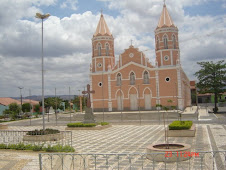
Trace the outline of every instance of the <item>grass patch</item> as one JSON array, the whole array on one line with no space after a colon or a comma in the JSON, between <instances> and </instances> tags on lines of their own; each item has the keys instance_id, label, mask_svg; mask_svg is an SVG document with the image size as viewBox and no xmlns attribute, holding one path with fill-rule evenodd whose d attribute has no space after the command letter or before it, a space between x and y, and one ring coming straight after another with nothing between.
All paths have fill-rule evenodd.
<instances>
[{"instance_id":1,"label":"grass patch","mask_svg":"<svg viewBox=\"0 0 226 170\"><path fill-rule=\"evenodd\" d=\"M94 127L98 124L94 123L83 123L80 122L76 123L68 123L67 126L70 127Z\"/></svg>"},{"instance_id":2,"label":"grass patch","mask_svg":"<svg viewBox=\"0 0 226 170\"><path fill-rule=\"evenodd\" d=\"M169 130L179 130L190 129L193 123L192 121L173 121L169 126Z\"/></svg>"},{"instance_id":3,"label":"grass patch","mask_svg":"<svg viewBox=\"0 0 226 170\"><path fill-rule=\"evenodd\" d=\"M35 129L36 130L30 131L26 134L28 135L42 135L53 134L60 133L60 131L56 129L50 129L48 128L43 131L43 129L39 130Z\"/></svg>"},{"instance_id":4,"label":"grass patch","mask_svg":"<svg viewBox=\"0 0 226 170\"><path fill-rule=\"evenodd\" d=\"M24 150L40 151L53 152L73 152L75 151L74 148L68 145L64 146L59 144L57 145L52 146L48 145L49 146L45 147L42 145L35 145L27 144L25 145L24 143L20 143L18 144L0 144L0 149L7 149Z\"/></svg>"}]
</instances>

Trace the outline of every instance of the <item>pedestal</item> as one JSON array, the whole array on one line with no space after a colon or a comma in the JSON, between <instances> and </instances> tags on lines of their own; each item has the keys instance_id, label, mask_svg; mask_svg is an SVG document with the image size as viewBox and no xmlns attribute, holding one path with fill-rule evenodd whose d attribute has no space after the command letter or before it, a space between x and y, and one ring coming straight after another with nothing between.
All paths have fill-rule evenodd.
<instances>
[{"instance_id":1,"label":"pedestal","mask_svg":"<svg viewBox=\"0 0 226 170\"><path fill-rule=\"evenodd\" d=\"M85 112L83 123L94 123L97 121L95 121L93 112L92 108L87 108L86 107Z\"/></svg>"}]
</instances>

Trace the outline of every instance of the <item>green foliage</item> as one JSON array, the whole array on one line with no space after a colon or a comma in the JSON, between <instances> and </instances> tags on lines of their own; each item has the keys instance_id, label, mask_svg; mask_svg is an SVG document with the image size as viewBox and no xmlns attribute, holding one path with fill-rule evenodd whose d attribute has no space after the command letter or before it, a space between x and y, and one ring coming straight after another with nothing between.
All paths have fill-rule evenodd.
<instances>
[{"instance_id":1,"label":"green foliage","mask_svg":"<svg viewBox=\"0 0 226 170\"><path fill-rule=\"evenodd\" d=\"M34 111L38 113L40 112L40 105L38 104L34 106Z\"/></svg>"},{"instance_id":2,"label":"green foliage","mask_svg":"<svg viewBox=\"0 0 226 170\"><path fill-rule=\"evenodd\" d=\"M59 145L50 146L49 144L47 147L43 148L45 150L43 151L50 152L74 152L75 151L74 148L68 145L64 146L57 144Z\"/></svg>"},{"instance_id":3,"label":"green foliage","mask_svg":"<svg viewBox=\"0 0 226 170\"><path fill-rule=\"evenodd\" d=\"M177 130L190 129L193 123L191 122L193 121L173 121L169 126L169 130Z\"/></svg>"},{"instance_id":4,"label":"green foliage","mask_svg":"<svg viewBox=\"0 0 226 170\"><path fill-rule=\"evenodd\" d=\"M33 145L29 144L25 145L24 143L20 143L18 144L0 144L0 149L7 149L24 150L29 150L38 151L55 152L74 152L75 150L74 148L68 145L64 146L59 144L53 146L47 145L49 146L45 147L42 145Z\"/></svg>"},{"instance_id":5,"label":"green foliage","mask_svg":"<svg viewBox=\"0 0 226 170\"><path fill-rule=\"evenodd\" d=\"M108 125L110 124L107 122L101 122L101 124L100 122L101 126Z\"/></svg>"},{"instance_id":6,"label":"green foliage","mask_svg":"<svg viewBox=\"0 0 226 170\"><path fill-rule=\"evenodd\" d=\"M68 123L67 126L70 127L93 127L97 125L94 123L83 123L79 122L77 123Z\"/></svg>"},{"instance_id":7,"label":"green foliage","mask_svg":"<svg viewBox=\"0 0 226 170\"><path fill-rule=\"evenodd\" d=\"M19 114L21 110L20 106L16 103L11 103L9 106L9 110L18 114Z\"/></svg>"},{"instance_id":8,"label":"green foliage","mask_svg":"<svg viewBox=\"0 0 226 170\"><path fill-rule=\"evenodd\" d=\"M214 61L208 62L198 62L199 66L200 64L201 69L195 73L195 75L198 79L199 81L197 84L197 88L198 86L199 93L213 93L215 97L215 112L217 111L216 107L217 107L216 103L218 102L218 96L222 93L226 91L225 87L226 85L226 64L224 60L222 60L215 63L212 62Z\"/></svg>"},{"instance_id":9,"label":"green foliage","mask_svg":"<svg viewBox=\"0 0 226 170\"><path fill-rule=\"evenodd\" d=\"M57 109L61 108L60 107L60 105L62 101L62 99L58 97L57 98L53 97L48 97L50 98L45 98L44 102L44 106L47 110L48 112L50 108L50 107L55 108L56 108L56 104L57 105ZM40 106L42 106L42 102L40 102Z\"/></svg>"},{"instance_id":10,"label":"green foliage","mask_svg":"<svg viewBox=\"0 0 226 170\"><path fill-rule=\"evenodd\" d=\"M5 115L3 116L8 116L12 119L10 120L15 120L20 112L20 110L21 110L19 105L16 103L12 103L9 105L9 109L4 110L3 114Z\"/></svg>"},{"instance_id":11,"label":"green foliage","mask_svg":"<svg viewBox=\"0 0 226 170\"><path fill-rule=\"evenodd\" d=\"M60 131L56 129L51 129L47 128L47 130L46 128L44 132L43 129L38 130L36 129L32 131L30 131L26 134L28 135L42 135L53 134L60 133Z\"/></svg>"},{"instance_id":12,"label":"green foliage","mask_svg":"<svg viewBox=\"0 0 226 170\"><path fill-rule=\"evenodd\" d=\"M75 96L73 101L72 101L80 110L80 100L79 96ZM82 96L82 105L83 111L86 106L87 101L87 97L86 96ZM85 98L85 99L84 100L84 98Z\"/></svg>"},{"instance_id":13,"label":"green foliage","mask_svg":"<svg viewBox=\"0 0 226 170\"><path fill-rule=\"evenodd\" d=\"M33 145L32 150L35 151L42 151L43 149L43 145Z\"/></svg>"},{"instance_id":14,"label":"green foliage","mask_svg":"<svg viewBox=\"0 0 226 170\"><path fill-rule=\"evenodd\" d=\"M32 107L30 103L24 103L22 106L22 111L25 112L30 112L30 111Z\"/></svg>"}]
</instances>

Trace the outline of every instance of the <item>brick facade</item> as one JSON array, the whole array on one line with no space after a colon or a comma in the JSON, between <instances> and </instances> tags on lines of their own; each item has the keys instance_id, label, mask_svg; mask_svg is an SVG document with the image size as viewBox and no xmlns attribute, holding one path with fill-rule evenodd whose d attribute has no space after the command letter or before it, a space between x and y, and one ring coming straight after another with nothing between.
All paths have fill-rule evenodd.
<instances>
[{"instance_id":1,"label":"brick facade","mask_svg":"<svg viewBox=\"0 0 226 170\"><path fill-rule=\"evenodd\" d=\"M92 40L92 63L90 69L90 79L91 89L96 91L91 96L91 107L96 111L108 111L133 110L152 110L156 108L156 104L160 104L164 106L174 105L181 109L191 105L190 84L189 80L184 72L180 62L180 54L178 36L178 28L174 25L165 5L164 4L162 13L157 27L155 31L156 63L153 65L149 62L144 53L140 51L132 45L119 56L119 60L115 64L114 47L114 38L110 32L102 14L95 33ZM168 102L169 98L173 103Z\"/></svg>"}]
</instances>

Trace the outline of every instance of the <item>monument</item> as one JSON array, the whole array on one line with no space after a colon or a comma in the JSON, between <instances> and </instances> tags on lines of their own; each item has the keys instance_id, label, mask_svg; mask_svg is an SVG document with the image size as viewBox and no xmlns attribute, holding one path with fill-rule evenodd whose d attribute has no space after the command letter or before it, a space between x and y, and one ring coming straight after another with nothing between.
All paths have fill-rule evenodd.
<instances>
[{"instance_id":1,"label":"monument","mask_svg":"<svg viewBox=\"0 0 226 170\"><path fill-rule=\"evenodd\" d=\"M94 90L90 91L90 86L91 85L87 84L87 91L82 91L82 94L86 94L88 95L87 98L87 107L85 109L85 113L83 123L95 123L95 121L93 111L91 107L90 95L91 93L95 93L95 92Z\"/></svg>"}]
</instances>

